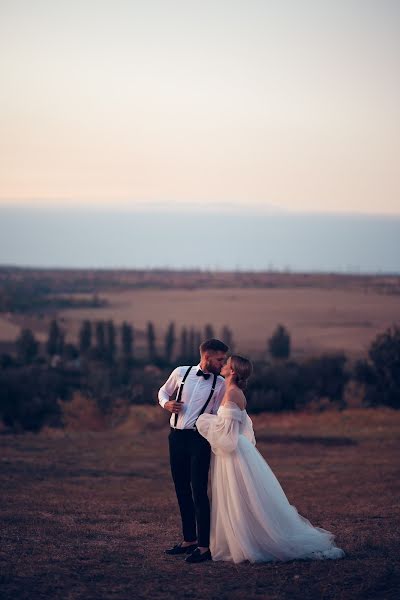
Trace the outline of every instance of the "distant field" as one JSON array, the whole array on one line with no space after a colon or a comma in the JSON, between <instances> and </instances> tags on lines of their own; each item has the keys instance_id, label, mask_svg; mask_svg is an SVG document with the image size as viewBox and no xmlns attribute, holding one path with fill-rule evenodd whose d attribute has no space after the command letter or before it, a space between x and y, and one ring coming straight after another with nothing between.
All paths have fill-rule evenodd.
<instances>
[{"instance_id":1,"label":"distant field","mask_svg":"<svg viewBox=\"0 0 400 600\"><path fill-rule=\"evenodd\" d=\"M47 337L50 319L56 317L62 320L67 334L67 340L75 343L82 320L111 319L118 325L125 320L131 322L136 330L136 343L139 353L145 351L145 329L148 320L155 324L158 344L162 344L167 325L172 321L176 323L178 335L182 326L202 328L208 323L212 323L218 336L223 325L227 325L233 330L237 351L256 357L264 354L267 340L278 323L285 324L291 335L294 356L341 349L354 356L364 354L374 336L396 322L400 323L400 276L373 275L260 272L219 272L148 270L64 270L0 268L0 292L3 286L7 298L7 286L25 286L21 294L26 298L35 290L48 289L48 298L67 298L64 306L39 305L31 314L0 313L0 341L6 349L9 342L15 340L21 326L30 327L42 343ZM102 301L107 300L110 305L102 307L91 306L94 294ZM88 306L69 307L68 303L79 301L88 301Z\"/></svg>"},{"instance_id":2,"label":"distant field","mask_svg":"<svg viewBox=\"0 0 400 600\"><path fill-rule=\"evenodd\" d=\"M128 423L118 430L102 432L68 432L47 430L40 434L2 435L0 522L1 544L0 552L1 596L4 600L66 600L132 599L169 600L259 600L394 600L398 598L400 579L398 534L400 523L398 448L400 429L400 411L364 409L313 415L300 414L260 415L254 418L257 446L279 479L291 503L315 525L336 533L336 543L346 551L346 557L338 561L299 561L257 564L206 563L199 565L185 565L181 557L166 556L163 549L180 540L179 516L168 464L166 418L149 429L137 430L133 414L131 432ZM150 406L148 413L162 410Z\"/></svg>"},{"instance_id":3,"label":"distant field","mask_svg":"<svg viewBox=\"0 0 400 600\"><path fill-rule=\"evenodd\" d=\"M167 324L173 320L179 329L182 325L201 327L210 322L218 334L224 323L233 329L237 352L261 354L266 346L266 341L278 323L284 324L291 332L294 354L344 349L350 356L364 353L374 336L394 322L400 322L400 296L360 290L302 288L282 289L229 289L165 290L132 290L113 292L102 292L100 296L110 301L110 306L103 308L66 309L58 312L58 316L63 319L70 340L75 341L82 319L113 319L117 325L124 320L130 321L139 330L144 331L148 319L154 322L159 341L162 341ZM39 335L42 340L46 339L49 318L23 317L18 320L13 318L19 324L28 323ZM0 331L3 340L9 338L9 330L4 327L4 318Z\"/></svg>"}]
</instances>

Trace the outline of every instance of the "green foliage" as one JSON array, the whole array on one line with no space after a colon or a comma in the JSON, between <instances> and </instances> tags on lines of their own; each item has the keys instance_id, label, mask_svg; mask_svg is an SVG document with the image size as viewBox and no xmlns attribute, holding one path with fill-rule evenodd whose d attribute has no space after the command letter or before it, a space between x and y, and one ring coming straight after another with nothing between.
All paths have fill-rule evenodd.
<instances>
[{"instance_id":1,"label":"green foliage","mask_svg":"<svg viewBox=\"0 0 400 600\"><path fill-rule=\"evenodd\" d=\"M90 320L84 320L79 331L79 351L81 355L86 355L91 348L92 340L92 325Z\"/></svg>"},{"instance_id":2,"label":"green foliage","mask_svg":"<svg viewBox=\"0 0 400 600\"><path fill-rule=\"evenodd\" d=\"M0 312L27 313L33 310L40 310L44 312L49 309L76 308L82 307L87 308L94 308L107 305L107 301L99 297L96 292L91 298L78 298L73 295L79 292L88 292L92 285L88 285L83 282L78 280L72 283L72 285L66 284L62 281L54 282L50 277L45 275L41 276L24 274L23 280L2 280L0 288ZM61 294L66 291L72 296L65 296Z\"/></svg>"},{"instance_id":3,"label":"green foliage","mask_svg":"<svg viewBox=\"0 0 400 600\"><path fill-rule=\"evenodd\" d=\"M272 357L278 359L288 359L290 355L290 336L288 332L284 326L279 323L276 329L271 337L268 341L268 349Z\"/></svg>"},{"instance_id":4,"label":"green foliage","mask_svg":"<svg viewBox=\"0 0 400 600\"><path fill-rule=\"evenodd\" d=\"M6 425L17 431L22 430L38 431L45 424L57 424L59 413L56 399L65 397L67 392L67 386L64 378L58 372L37 366L26 366L17 368L11 368L6 371L0 371L0 417Z\"/></svg>"},{"instance_id":5,"label":"green foliage","mask_svg":"<svg viewBox=\"0 0 400 600\"><path fill-rule=\"evenodd\" d=\"M355 362L353 373L356 380L360 382L365 383L368 385L372 385L376 383L376 374L371 364L368 360L364 359L360 359Z\"/></svg>"},{"instance_id":6,"label":"green foliage","mask_svg":"<svg viewBox=\"0 0 400 600\"><path fill-rule=\"evenodd\" d=\"M302 365L302 368L308 389L312 389L316 398L328 398L340 407L344 407L343 395L344 387L350 377L350 373L346 371L346 365L347 359L343 352L325 354L308 360Z\"/></svg>"},{"instance_id":7,"label":"green foliage","mask_svg":"<svg viewBox=\"0 0 400 600\"><path fill-rule=\"evenodd\" d=\"M111 364L115 362L116 348L116 335L115 328L114 324L112 320L108 320L106 324L106 348L105 353L107 361Z\"/></svg>"},{"instance_id":8,"label":"green foliage","mask_svg":"<svg viewBox=\"0 0 400 600\"><path fill-rule=\"evenodd\" d=\"M366 400L368 404L375 405L383 404L396 408L400 408L400 325L394 324L382 333L377 335L371 344L368 351L368 360L362 360L357 362L355 368L355 378L366 385L367 391L367 396Z\"/></svg>"},{"instance_id":9,"label":"green foliage","mask_svg":"<svg viewBox=\"0 0 400 600\"><path fill-rule=\"evenodd\" d=\"M51 290L50 286L43 282L37 282L30 280L25 281L3 281L0 290L0 311L19 313L41 307L45 300L46 294L49 294Z\"/></svg>"},{"instance_id":10,"label":"green foliage","mask_svg":"<svg viewBox=\"0 0 400 600\"><path fill-rule=\"evenodd\" d=\"M121 327L121 337L122 355L125 359L129 361L133 358L134 331L133 327L128 323L124 321Z\"/></svg>"},{"instance_id":11,"label":"green foliage","mask_svg":"<svg viewBox=\"0 0 400 600\"><path fill-rule=\"evenodd\" d=\"M180 361L185 364L188 356L188 332L186 327L183 327L181 332L180 343Z\"/></svg>"},{"instance_id":12,"label":"green foliage","mask_svg":"<svg viewBox=\"0 0 400 600\"><path fill-rule=\"evenodd\" d=\"M15 365L15 361L12 355L7 353L2 353L0 356L0 368L2 369L6 369L10 367Z\"/></svg>"},{"instance_id":13,"label":"green foliage","mask_svg":"<svg viewBox=\"0 0 400 600\"><path fill-rule=\"evenodd\" d=\"M174 351L176 340L175 329L175 325L172 321L168 326L165 338L165 358L166 362L170 364L172 362Z\"/></svg>"},{"instance_id":14,"label":"green foliage","mask_svg":"<svg viewBox=\"0 0 400 600\"><path fill-rule=\"evenodd\" d=\"M201 331L193 327L188 328L184 326L181 331L180 336L179 359L180 364L196 364L199 360L199 349L200 345L203 340L202 336Z\"/></svg>"},{"instance_id":15,"label":"green foliage","mask_svg":"<svg viewBox=\"0 0 400 600\"><path fill-rule=\"evenodd\" d=\"M32 331L28 328L23 328L20 333L16 340L16 344L17 356L18 360L23 364L29 364L35 359L38 354L39 344L34 335Z\"/></svg>"},{"instance_id":16,"label":"green foliage","mask_svg":"<svg viewBox=\"0 0 400 600\"><path fill-rule=\"evenodd\" d=\"M96 347L91 346L93 326L89 321L83 321L79 336L79 349L72 344L65 344L62 357L70 360L85 356L85 360L73 366L64 360L55 366L39 354L39 345L30 329L22 329L16 341L17 361L12 355L3 353L0 357L0 417L6 425L16 430L39 430L44 424L59 423L59 407L56 400L67 398L77 389L94 400L102 414L109 414L117 397L133 403L156 403L158 389L169 375L176 342L175 326L171 322L165 337L165 353L157 357L154 325L148 321L147 339L152 366L133 359L134 330L126 321L121 326L120 353L118 355L114 324L110 321L96 321L95 328ZM254 374L250 379L247 394L249 412L292 410L298 410L311 405L316 408L326 406L328 400L339 408L344 407L344 388L350 377L362 382L366 388L366 401L368 405L385 404L399 409L400 403L400 327L394 326L376 337L369 349L368 359L358 360L351 374L347 368L346 356L340 352L309 358L300 362L290 360L254 363ZM180 331L179 364L196 364L202 335L198 329L185 327ZM47 350L53 352L58 347L60 331L55 321L51 326ZM281 326L276 330L278 339L285 340L286 348L279 356L287 356L291 341L285 329ZM222 339L232 346L232 332L226 326Z\"/></svg>"},{"instance_id":17,"label":"green foliage","mask_svg":"<svg viewBox=\"0 0 400 600\"><path fill-rule=\"evenodd\" d=\"M215 338L215 332L213 326L210 324L206 324L204 330L204 340Z\"/></svg>"},{"instance_id":18,"label":"green foliage","mask_svg":"<svg viewBox=\"0 0 400 600\"><path fill-rule=\"evenodd\" d=\"M96 321L95 326L95 338L96 342L94 350L92 354L93 357L99 360L105 360L106 356L106 330L104 321L100 320L101 321Z\"/></svg>"},{"instance_id":19,"label":"green foliage","mask_svg":"<svg viewBox=\"0 0 400 600\"><path fill-rule=\"evenodd\" d=\"M262 412L267 410L271 411L292 410L296 409L303 401L305 390L302 386L305 383L301 380L298 363L285 363L287 364L270 365L254 365L255 369L254 374L250 380L247 392L248 400L248 408L249 412L257 413Z\"/></svg>"},{"instance_id":20,"label":"green foliage","mask_svg":"<svg viewBox=\"0 0 400 600\"><path fill-rule=\"evenodd\" d=\"M221 333L221 341L222 341L229 347L229 351L231 354L234 353L234 348L233 333L231 329L227 326L225 324L222 328Z\"/></svg>"},{"instance_id":21,"label":"green foliage","mask_svg":"<svg viewBox=\"0 0 400 600\"><path fill-rule=\"evenodd\" d=\"M75 345L71 343L68 343L64 345L63 356L66 360L73 360L78 358L79 357L79 353L78 349Z\"/></svg>"},{"instance_id":22,"label":"green foliage","mask_svg":"<svg viewBox=\"0 0 400 600\"><path fill-rule=\"evenodd\" d=\"M255 375L250 379L248 389L249 411L254 412L260 412L266 410L276 411L301 409L311 402L319 403L322 398L327 398L338 407L344 407L343 393L345 385L349 378L349 373L345 370L346 358L342 352L337 354L329 354L309 359L301 363L291 361L263 366L258 365L255 371Z\"/></svg>"},{"instance_id":23,"label":"green foliage","mask_svg":"<svg viewBox=\"0 0 400 600\"><path fill-rule=\"evenodd\" d=\"M64 343L64 333L59 326L57 320L53 319L50 324L48 339L46 345L46 350L48 355L51 356L58 354L59 355L63 355Z\"/></svg>"},{"instance_id":24,"label":"green foliage","mask_svg":"<svg viewBox=\"0 0 400 600\"><path fill-rule=\"evenodd\" d=\"M148 355L149 361L154 363L156 359L156 344L155 346L156 338L154 325L150 320L147 324L147 337L148 351Z\"/></svg>"},{"instance_id":25,"label":"green foliage","mask_svg":"<svg viewBox=\"0 0 400 600\"><path fill-rule=\"evenodd\" d=\"M197 333L194 327L191 327L189 331L188 340L188 358L190 363L197 362L199 353L198 347L196 347L197 335Z\"/></svg>"}]
</instances>

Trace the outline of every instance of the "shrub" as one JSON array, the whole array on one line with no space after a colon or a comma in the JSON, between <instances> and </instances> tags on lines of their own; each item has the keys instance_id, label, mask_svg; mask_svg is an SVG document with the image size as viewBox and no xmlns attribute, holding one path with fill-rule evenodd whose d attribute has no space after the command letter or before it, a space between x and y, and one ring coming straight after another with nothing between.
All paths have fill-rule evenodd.
<instances>
[{"instance_id":1,"label":"shrub","mask_svg":"<svg viewBox=\"0 0 400 600\"><path fill-rule=\"evenodd\" d=\"M72 396L71 400L65 401L58 401L61 417L62 424L65 429L72 431L101 431L107 428L107 424L106 417L94 399L85 395L79 391L75 391Z\"/></svg>"},{"instance_id":2,"label":"shrub","mask_svg":"<svg viewBox=\"0 0 400 600\"><path fill-rule=\"evenodd\" d=\"M18 360L23 364L28 364L33 362L38 353L39 345L32 331L28 328L23 328L20 333L16 340L16 344L17 354Z\"/></svg>"},{"instance_id":3,"label":"shrub","mask_svg":"<svg viewBox=\"0 0 400 600\"><path fill-rule=\"evenodd\" d=\"M64 397L67 391L63 381L59 374L52 371L44 370L36 365L28 367L10 368L0 372L0 417L6 425L16 431L26 430L37 431L45 424L57 424L59 420L59 409L56 401L58 397Z\"/></svg>"},{"instance_id":4,"label":"shrub","mask_svg":"<svg viewBox=\"0 0 400 600\"><path fill-rule=\"evenodd\" d=\"M279 324L271 337L268 341L268 349L270 353L273 358L282 359L288 359L290 355L290 336L287 330L283 325Z\"/></svg>"},{"instance_id":5,"label":"shrub","mask_svg":"<svg viewBox=\"0 0 400 600\"><path fill-rule=\"evenodd\" d=\"M366 395L365 402L370 405L377 405L382 404L396 408L400 408L400 325L393 325L382 333L377 335L371 344L368 351L368 359L359 360L356 364L354 370L354 376L356 380L366 384Z\"/></svg>"},{"instance_id":6,"label":"shrub","mask_svg":"<svg viewBox=\"0 0 400 600\"><path fill-rule=\"evenodd\" d=\"M280 364L269 364L263 367L255 369L255 375L250 379L248 391L249 411L254 413L266 410L275 411L300 409L311 403L318 406L328 398L330 402L335 402L339 407L343 407L345 403L343 398L344 388L350 376L345 369L346 358L343 352L309 359L301 363L292 361Z\"/></svg>"}]
</instances>

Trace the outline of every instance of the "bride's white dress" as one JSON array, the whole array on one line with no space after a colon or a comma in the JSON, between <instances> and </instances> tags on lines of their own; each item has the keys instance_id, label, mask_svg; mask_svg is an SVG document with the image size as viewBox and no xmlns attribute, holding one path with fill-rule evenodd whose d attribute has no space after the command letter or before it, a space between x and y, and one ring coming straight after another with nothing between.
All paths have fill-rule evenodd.
<instances>
[{"instance_id":1,"label":"bride's white dress","mask_svg":"<svg viewBox=\"0 0 400 600\"><path fill-rule=\"evenodd\" d=\"M231 561L238 563L247 560L251 562L282 561L297 559L335 559L344 557L344 552L334 544L334 534L322 528L315 527L290 504L281 486L269 466L256 447L256 443L252 422L246 411L239 408L235 403L229 401L224 406L220 406L216 415L205 413L198 418L196 425L199 433L209 441L212 450L210 470L211 474L211 515L210 550L214 561Z\"/></svg>"}]
</instances>

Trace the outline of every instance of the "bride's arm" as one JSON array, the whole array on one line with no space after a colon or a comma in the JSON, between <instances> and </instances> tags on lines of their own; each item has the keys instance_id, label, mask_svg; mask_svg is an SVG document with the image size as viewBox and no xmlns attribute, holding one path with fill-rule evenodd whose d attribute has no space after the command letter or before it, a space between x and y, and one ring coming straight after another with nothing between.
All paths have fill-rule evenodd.
<instances>
[{"instance_id":1,"label":"bride's arm","mask_svg":"<svg viewBox=\"0 0 400 600\"><path fill-rule=\"evenodd\" d=\"M217 415L203 414L197 419L196 426L200 434L208 440L215 454L231 453L235 449L238 442L240 418L238 420L238 412L236 408L230 409L224 407L223 411Z\"/></svg>"}]
</instances>

